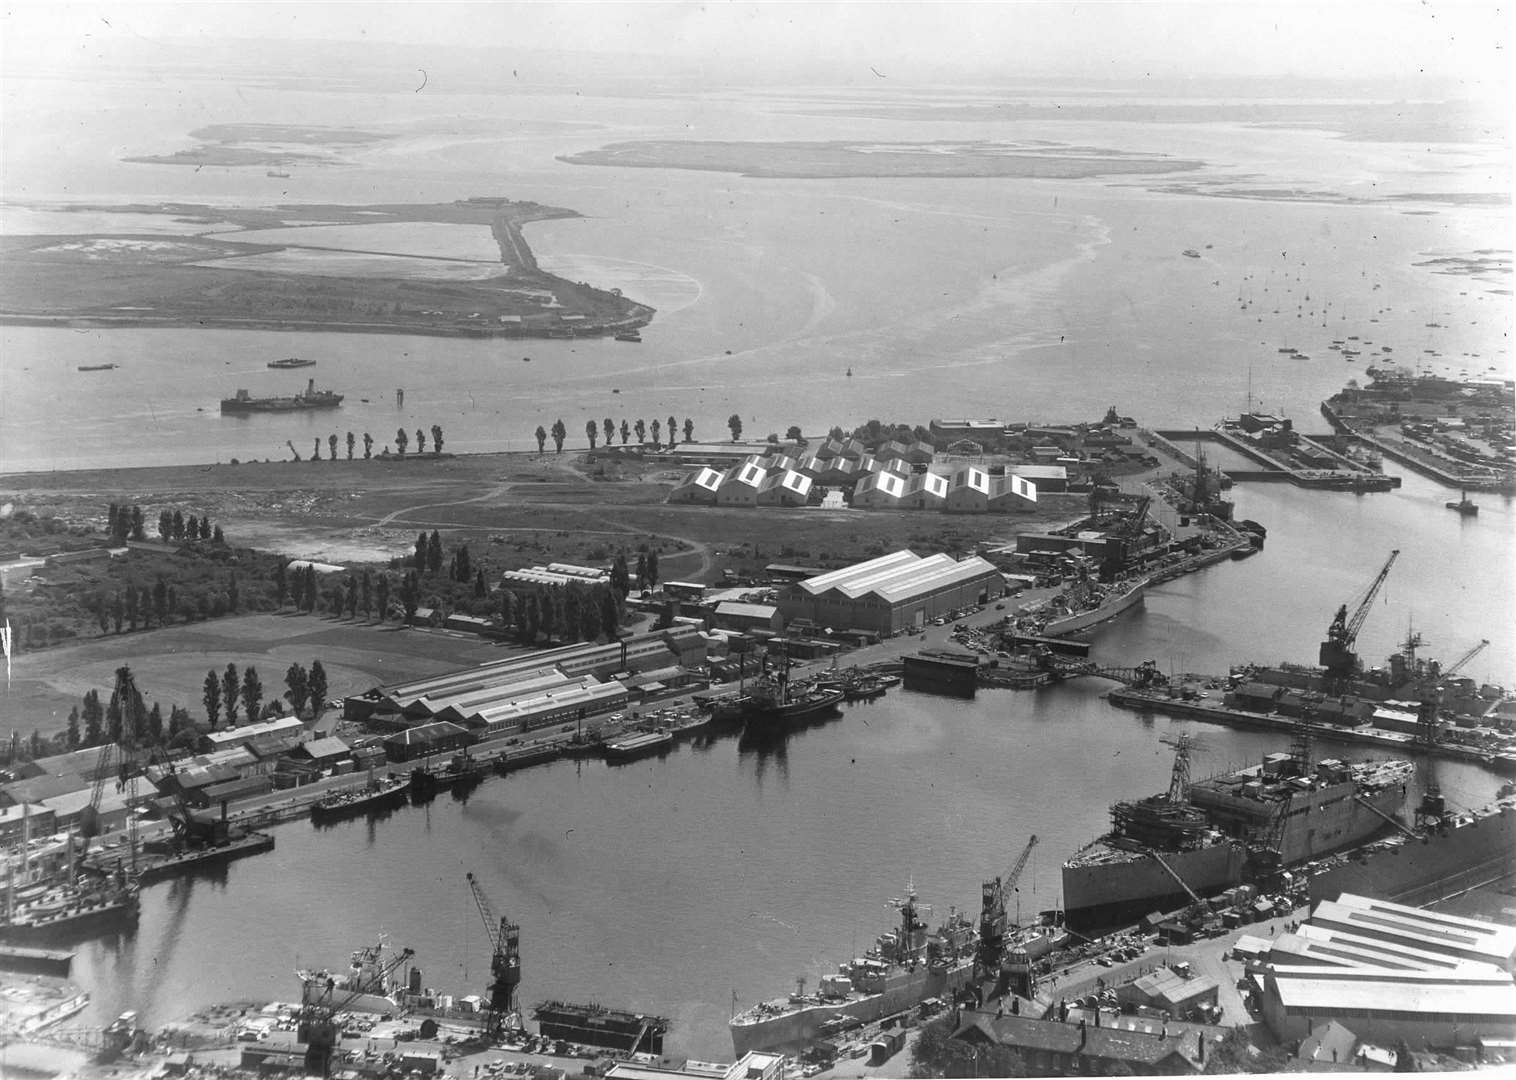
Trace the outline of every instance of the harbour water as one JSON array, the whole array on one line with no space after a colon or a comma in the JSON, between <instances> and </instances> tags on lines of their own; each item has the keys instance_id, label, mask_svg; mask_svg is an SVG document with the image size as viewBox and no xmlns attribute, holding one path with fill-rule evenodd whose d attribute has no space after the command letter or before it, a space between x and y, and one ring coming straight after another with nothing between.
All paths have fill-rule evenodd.
<instances>
[{"instance_id":1,"label":"harbour water","mask_svg":"<svg viewBox=\"0 0 1516 1080\"><path fill-rule=\"evenodd\" d=\"M449 450L526 449L532 428L562 416L573 434L587 417L692 416L699 436L724 436L726 416L739 412L748 434L954 414L1051 421L1098 417L1111 404L1153 426L1193 426L1260 402L1315 430L1315 405L1361 368L1326 358L1325 339L1362 332L1413 356L1428 348L1509 378L1508 296L1414 265L1432 252L1470 252L1508 235L1509 209L1447 201L1338 203L1157 193L1144 181L849 180L790 182L668 170L573 167L553 157L620 138L681 136L694 119L730 138L940 139L940 124L799 113L736 99L597 102L596 126L573 128L582 101L538 94L529 103L541 126L501 127L526 107L507 97L473 100L466 116L446 96L393 95L380 103L405 138L339 172L311 170L273 187L258 171L125 165L102 153L114 123L62 84L15 117L20 147L54 129L81 132L60 155L6 155L4 191L13 199L210 202L441 200L495 193L575 208L587 218L534 224L526 233L542 264L658 306L643 343L463 340L235 331L0 328L0 470L280 458L329 432L443 426ZM969 703L896 692L757 755L728 737L619 767L569 762L486 781L472 796L325 829L279 826L276 851L209 876L150 885L134 935L82 945L75 971L94 994L88 1023L134 1008L151 1027L213 1000L292 998L296 966L335 964L378 934L415 949L427 983L461 994L483 990L488 946L463 877L470 870L522 929L524 999L588 999L672 1016L671 1046L704 1059L726 1057L729 1008L780 994L863 950L895 916L885 902L913 881L936 912L977 905L981 880L1003 872L1031 832L1042 838L1018 895L1023 915L1057 904L1060 859L1105 828L1107 802L1164 788L1170 759L1158 736L1187 724L1110 709L1093 681L1032 693L990 692ZM1472 673L1508 682L1515 665L1510 504L1491 497L1472 521L1442 509L1445 492L1409 475L1399 492L1366 496L1258 486L1235 490L1239 513L1270 528L1265 553L1151 589L1144 609L1100 631L1096 649L1116 662L1152 657L1177 670L1221 671L1234 661L1310 660L1333 609L1359 592L1394 545L1402 559L1359 644L1368 659L1386 655L1412 618L1444 658L1491 638ZM1454 192L1480 181L1480 148L1459 147L1447 158L1305 130L1097 123L1017 125L1016 135L1206 158L1225 172L1352 194L1372 175L1394 193ZM341 96L262 88L256 106L212 86L191 117L166 88L132 84L120 107L145 142L129 153L172 151L202 118L365 122ZM256 393L286 390L292 377L264 367L282 355L317 358L316 381L348 396L339 415L220 417L215 402L241 385ZM1196 770L1225 769L1281 747L1272 736L1207 727ZM1497 782L1470 767L1438 762L1436 777L1455 805L1482 806ZM1330 292L1332 313L1308 322L1293 296ZM1007 138L1004 124L960 122L952 138ZM1267 286L1292 300L1243 310L1239 297ZM79 374L77 364L108 362L118 370ZM1286 343L1314 356L1306 362L1278 355Z\"/></svg>"}]
</instances>

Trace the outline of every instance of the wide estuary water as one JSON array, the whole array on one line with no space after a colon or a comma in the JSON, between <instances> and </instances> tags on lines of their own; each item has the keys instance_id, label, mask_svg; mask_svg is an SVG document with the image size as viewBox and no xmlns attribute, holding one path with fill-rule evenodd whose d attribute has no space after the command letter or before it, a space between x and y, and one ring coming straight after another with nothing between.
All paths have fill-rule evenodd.
<instances>
[{"instance_id":1,"label":"wide estuary water","mask_svg":"<svg viewBox=\"0 0 1516 1080\"><path fill-rule=\"evenodd\" d=\"M1009 124L830 117L788 100L389 95L371 109L353 96L205 84L193 101L151 81L73 85L8 78L5 183L7 232L71 231L38 205L176 200L214 203L436 201L493 193L574 208L587 217L531 225L526 234L544 268L625 292L660 309L642 344L170 330L0 329L0 471L277 458L331 431L371 431L382 444L396 429L443 425L449 450L526 449L532 429L562 416L572 436L588 417L692 417L699 437L724 437L727 415L739 412L748 434L949 415L1056 421L1098 417L1110 404L1152 426L1208 426L1252 400L1318 431L1317 403L1362 369L1328 357L1327 342L1353 333L1411 362L1435 349L1452 369L1510 377L1508 286L1414 265L1506 243L1510 211L1454 197L1510 184L1486 147L1376 143L1236 124ZM1032 833L1041 838L1018 895L1024 915L1058 903L1060 861L1105 828L1108 802L1164 788L1171 760L1159 736L1191 725L1111 709L1094 681L1033 693L989 692L968 703L897 692L756 754L727 737L626 766L562 763L486 782L472 796L319 831L304 823L278 827L276 851L211 876L150 886L135 934L81 946L76 968L97 1022L131 1007L157 1025L213 1000L293 998L297 965L336 965L379 934L415 949L428 983L456 993L482 992L487 974L484 934L463 876L475 872L498 908L521 923L525 1001L559 995L672 1016L674 1047L702 1058L729 1056L728 1012L809 981L865 948L896 914L886 905L913 881L936 915L977 906L981 880L1003 872ZM1442 509L1449 493L1410 475L1400 491L1365 497L1260 485L1234 490L1239 513L1269 527L1265 553L1166 584L1096 640L1102 658L1218 673L1236 661L1310 660L1334 608L1358 594L1394 546L1403 555L1359 642L1365 658L1386 656L1411 620L1447 659L1489 637L1473 675L1508 683L1515 668L1511 505L1485 497L1477 520ZM625 138L707 137L760 139L1039 139L1203 159L1222 175L1343 198L1382 191L1443 195L1415 202L1210 197L1159 192L1148 181L768 180L713 173L570 166L555 157ZM304 170L278 183L255 170L124 165L122 154L172 152L197 123L295 120L393 129L403 136L332 170ZM316 358L318 382L348 395L340 414L222 418L215 403L238 387L275 393L295 377L264 368L283 355ZM1207 727L1196 771L1222 770L1282 747L1270 736ZM1439 763L1436 777L1457 806L1483 806L1498 782L1472 768ZM80 374L78 364L109 362L118 370Z\"/></svg>"}]
</instances>

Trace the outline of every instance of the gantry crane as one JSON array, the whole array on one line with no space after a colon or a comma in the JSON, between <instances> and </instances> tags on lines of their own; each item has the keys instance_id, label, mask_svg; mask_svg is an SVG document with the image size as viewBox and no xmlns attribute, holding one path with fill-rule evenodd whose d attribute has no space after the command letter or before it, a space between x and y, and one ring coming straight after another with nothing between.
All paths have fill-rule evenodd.
<instances>
[{"instance_id":1,"label":"gantry crane","mask_svg":"<svg viewBox=\"0 0 1516 1080\"><path fill-rule=\"evenodd\" d=\"M1327 639L1320 644L1319 663L1324 668L1328 692L1339 692L1347 686L1358 672L1358 658L1353 649L1357 636L1371 608L1372 602L1381 588L1400 552L1394 549L1350 615L1346 603L1339 608L1327 632Z\"/></svg>"},{"instance_id":2,"label":"gantry crane","mask_svg":"<svg viewBox=\"0 0 1516 1080\"><path fill-rule=\"evenodd\" d=\"M519 926L506 917L497 917L492 906L472 873L467 873L467 880L483 920L491 946L491 981L487 989L487 1003L485 1019L485 1033L488 1040L493 1042L500 1039L508 1017L518 1010L516 991L520 981Z\"/></svg>"},{"instance_id":3,"label":"gantry crane","mask_svg":"<svg viewBox=\"0 0 1516 1080\"><path fill-rule=\"evenodd\" d=\"M333 1054L338 1035L336 1016L357 997L369 991L364 985L354 989L338 988L336 978L329 976L306 978L302 986L302 1003L297 1024L297 1041L307 1045L302 1059L306 1076L330 1077ZM415 954L411 948L405 948L380 967L377 978L381 984L386 983L393 972Z\"/></svg>"},{"instance_id":4,"label":"gantry crane","mask_svg":"<svg viewBox=\"0 0 1516 1080\"><path fill-rule=\"evenodd\" d=\"M1030 838L1010 870L1003 876L983 884L983 898L976 965L978 978L998 978L1004 954L1006 931L1006 894L1013 891L1039 838L1034 834ZM1019 900L1018 896L1018 923L1019 919Z\"/></svg>"}]
</instances>

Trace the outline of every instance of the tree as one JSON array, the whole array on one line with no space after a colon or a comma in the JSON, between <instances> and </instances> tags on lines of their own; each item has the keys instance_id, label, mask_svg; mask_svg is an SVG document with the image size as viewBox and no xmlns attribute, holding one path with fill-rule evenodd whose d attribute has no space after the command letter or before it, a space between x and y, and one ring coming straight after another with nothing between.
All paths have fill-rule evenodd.
<instances>
[{"instance_id":1,"label":"tree","mask_svg":"<svg viewBox=\"0 0 1516 1080\"><path fill-rule=\"evenodd\" d=\"M474 597L477 599L482 599L488 596L488 585L484 573L483 567L479 567L476 572L474 583Z\"/></svg>"},{"instance_id":2,"label":"tree","mask_svg":"<svg viewBox=\"0 0 1516 1080\"><path fill-rule=\"evenodd\" d=\"M131 538L138 541L146 540L144 516L141 507L134 504L131 508Z\"/></svg>"},{"instance_id":3,"label":"tree","mask_svg":"<svg viewBox=\"0 0 1516 1080\"><path fill-rule=\"evenodd\" d=\"M236 573L232 572L229 576L227 598L229 611L234 613L238 611L240 600L240 593L238 585Z\"/></svg>"},{"instance_id":4,"label":"tree","mask_svg":"<svg viewBox=\"0 0 1516 1080\"><path fill-rule=\"evenodd\" d=\"M595 421L592 419L587 421L585 429L590 449L595 450L598 436L598 428Z\"/></svg>"},{"instance_id":5,"label":"tree","mask_svg":"<svg viewBox=\"0 0 1516 1080\"><path fill-rule=\"evenodd\" d=\"M677 437L676 418L672 415L667 418L667 424L666 428L670 441L670 450L676 445Z\"/></svg>"},{"instance_id":6,"label":"tree","mask_svg":"<svg viewBox=\"0 0 1516 1080\"><path fill-rule=\"evenodd\" d=\"M353 460L356 441L355 434L351 431L347 431L345 440L347 460Z\"/></svg>"},{"instance_id":7,"label":"tree","mask_svg":"<svg viewBox=\"0 0 1516 1080\"><path fill-rule=\"evenodd\" d=\"M409 438L404 428L397 429L395 442L400 456L404 456L409 440Z\"/></svg>"},{"instance_id":8,"label":"tree","mask_svg":"<svg viewBox=\"0 0 1516 1080\"><path fill-rule=\"evenodd\" d=\"M103 726L104 714L98 691L93 689L84 694L82 715L85 731L85 746L93 746L100 745L104 736Z\"/></svg>"},{"instance_id":9,"label":"tree","mask_svg":"<svg viewBox=\"0 0 1516 1080\"><path fill-rule=\"evenodd\" d=\"M545 452L545 445L548 435L547 431L539 424L535 431L535 438L537 442L540 454Z\"/></svg>"},{"instance_id":10,"label":"tree","mask_svg":"<svg viewBox=\"0 0 1516 1080\"><path fill-rule=\"evenodd\" d=\"M359 596L359 588L357 579L355 575L349 575L346 581L345 589L347 610L350 618L356 618Z\"/></svg>"},{"instance_id":11,"label":"tree","mask_svg":"<svg viewBox=\"0 0 1516 1080\"><path fill-rule=\"evenodd\" d=\"M615 430L615 426L612 418L606 417L603 421L604 441L606 446L610 447L613 441Z\"/></svg>"},{"instance_id":12,"label":"tree","mask_svg":"<svg viewBox=\"0 0 1516 1080\"><path fill-rule=\"evenodd\" d=\"M648 588L655 589L659 578L658 555L655 550L650 550L647 555L646 568L646 579Z\"/></svg>"},{"instance_id":13,"label":"tree","mask_svg":"<svg viewBox=\"0 0 1516 1080\"><path fill-rule=\"evenodd\" d=\"M785 438L792 442L803 442L802 428L798 425L791 425L786 431Z\"/></svg>"},{"instance_id":14,"label":"tree","mask_svg":"<svg viewBox=\"0 0 1516 1080\"><path fill-rule=\"evenodd\" d=\"M166 624L169 609L167 593L167 586L163 579L159 578L153 588L153 605L156 619L160 627Z\"/></svg>"},{"instance_id":15,"label":"tree","mask_svg":"<svg viewBox=\"0 0 1516 1080\"><path fill-rule=\"evenodd\" d=\"M337 434L333 433L328 436L329 456L329 460L335 462L338 458L338 439Z\"/></svg>"},{"instance_id":16,"label":"tree","mask_svg":"<svg viewBox=\"0 0 1516 1080\"><path fill-rule=\"evenodd\" d=\"M404 575L400 587L399 596L404 612L404 616L407 621L413 618L419 605L419 576L414 570Z\"/></svg>"},{"instance_id":17,"label":"tree","mask_svg":"<svg viewBox=\"0 0 1516 1080\"><path fill-rule=\"evenodd\" d=\"M655 417L650 424L652 439L655 446L661 445L661 422Z\"/></svg>"},{"instance_id":18,"label":"tree","mask_svg":"<svg viewBox=\"0 0 1516 1080\"><path fill-rule=\"evenodd\" d=\"M81 717L79 706L75 705L68 716L65 732L65 744L70 751L79 748L81 735L80 726Z\"/></svg>"},{"instance_id":19,"label":"tree","mask_svg":"<svg viewBox=\"0 0 1516 1080\"><path fill-rule=\"evenodd\" d=\"M561 418L554 422L551 431L551 435L555 445L555 453L561 453L567 434L567 430L565 425Z\"/></svg>"},{"instance_id":20,"label":"tree","mask_svg":"<svg viewBox=\"0 0 1516 1080\"><path fill-rule=\"evenodd\" d=\"M108 597L101 593L95 595L92 604L102 634L108 633L110 626L110 601ZM0 618L4 618L3 603L0 603Z\"/></svg>"},{"instance_id":21,"label":"tree","mask_svg":"<svg viewBox=\"0 0 1516 1080\"><path fill-rule=\"evenodd\" d=\"M206 542L212 538L212 527L207 513L201 517L199 525L199 539Z\"/></svg>"},{"instance_id":22,"label":"tree","mask_svg":"<svg viewBox=\"0 0 1516 1080\"><path fill-rule=\"evenodd\" d=\"M171 538L177 541L183 540L185 533L185 522L182 511L176 509L172 514L171 523Z\"/></svg>"},{"instance_id":23,"label":"tree","mask_svg":"<svg viewBox=\"0 0 1516 1080\"><path fill-rule=\"evenodd\" d=\"M172 514L166 509L160 512L158 526L158 532L161 540L166 543L171 538L172 532Z\"/></svg>"},{"instance_id":24,"label":"tree","mask_svg":"<svg viewBox=\"0 0 1516 1080\"><path fill-rule=\"evenodd\" d=\"M125 607L122 594L118 592L113 595L111 602L111 617L115 631L118 635L122 630L125 612Z\"/></svg>"},{"instance_id":25,"label":"tree","mask_svg":"<svg viewBox=\"0 0 1516 1080\"><path fill-rule=\"evenodd\" d=\"M428 540L427 559L427 569L434 573L440 571L442 564L442 546L438 532L434 529Z\"/></svg>"},{"instance_id":26,"label":"tree","mask_svg":"<svg viewBox=\"0 0 1516 1080\"><path fill-rule=\"evenodd\" d=\"M631 434L631 430L627 420L623 417L619 430L622 443L624 446L629 442Z\"/></svg>"},{"instance_id":27,"label":"tree","mask_svg":"<svg viewBox=\"0 0 1516 1080\"><path fill-rule=\"evenodd\" d=\"M624 599L630 591L630 578L628 565L625 552L618 552L613 562L610 573L610 585L620 598Z\"/></svg>"},{"instance_id":28,"label":"tree","mask_svg":"<svg viewBox=\"0 0 1516 1080\"><path fill-rule=\"evenodd\" d=\"M208 672L204 682L202 700L205 706L208 720L212 729L216 728L219 720L221 707L221 683L216 671L213 669Z\"/></svg>"},{"instance_id":29,"label":"tree","mask_svg":"<svg viewBox=\"0 0 1516 1080\"><path fill-rule=\"evenodd\" d=\"M287 689L284 695L291 705L297 717L303 715L309 696L309 683L307 671L299 663L292 663L285 673L285 680Z\"/></svg>"},{"instance_id":30,"label":"tree","mask_svg":"<svg viewBox=\"0 0 1516 1080\"><path fill-rule=\"evenodd\" d=\"M191 515L187 518L184 538L189 542L193 542L198 539L199 533L199 520L195 515Z\"/></svg>"},{"instance_id":31,"label":"tree","mask_svg":"<svg viewBox=\"0 0 1516 1080\"><path fill-rule=\"evenodd\" d=\"M222 696L225 713L229 727L235 727L238 717L240 689L240 680L234 664L229 663L222 677Z\"/></svg>"},{"instance_id":32,"label":"tree","mask_svg":"<svg viewBox=\"0 0 1516 1080\"><path fill-rule=\"evenodd\" d=\"M418 428L416 432L416 436L417 454L425 453L426 440L426 436L423 429Z\"/></svg>"},{"instance_id":33,"label":"tree","mask_svg":"<svg viewBox=\"0 0 1516 1080\"><path fill-rule=\"evenodd\" d=\"M214 527L212 537L212 542L218 546L225 546L225 537L221 526L219 524Z\"/></svg>"},{"instance_id":34,"label":"tree","mask_svg":"<svg viewBox=\"0 0 1516 1080\"><path fill-rule=\"evenodd\" d=\"M646 441L647 424L640 418L635 421L634 428L637 440L641 444Z\"/></svg>"},{"instance_id":35,"label":"tree","mask_svg":"<svg viewBox=\"0 0 1516 1080\"><path fill-rule=\"evenodd\" d=\"M614 640L618 634L620 620L615 588L607 588L602 592L599 605L600 629L608 640Z\"/></svg>"},{"instance_id":36,"label":"tree","mask_svg":"<svg viewBox=\"0 0 1516 1080\"><path fill-rule=\"evenodd\" d=\"M693 442L694 424L692 419L686 418L683 425L683 439L685 443Z\"/></svg>"},{"instance_id":37,"label":"tree","mask_svg":"<svg viewBox=\"0 0 1516 1080\"><path fill-rule=\"evenodd\" d=\"M259 677L254 667L250 666L244 671L242 686L242 697L247 718L249 722L255 722L258 717L262 700L263 688Z\"/></svg>"},{"instance_id":38,"label":"tree","mask_svg":"<svg viewBox=\"0 0 1516 1080\"><path fill-rule=\"evenodd\" d=\"M427 561L427 538L426 533L422 530L418 535L415 545L415 551L413 561L415 568L419 570L425 570Z\"/></svg>"},{"instance_id":39,"label":"tree","mask_svg":"<svg viewBox=\"0 0 1516 1080\"><path fill-rule=\"evenodd\" d=\"M360 605L366 617L372 613L373 588L373 575L371 570L365 569L362 574L360 581Z\"/></svg>"},{"instance_id":40,"label":"tree","mask_svg":"<svg viewBox=\"0 0 1516 1080\"><path fill-rule=\"evenodd\" d=\"M443 446L443 435L442 428L437 424L433 424L431 428L431 432L433 440L433 451L434 455L441 454Z\"/></svg>"},{"instance_id":41,"label":"tree","mask_svg":"<svg viewBox=\"0 0 1516 1080\"><path fill-rule=\"evenodd\" d=\"M364 452L363 456L366 460L371 458L372 454L372 446L374 441L372 437L369 433L365 432L362 437L364 445Z\"/></svg>"},{"instance_id":42,"label":"tree","mask_svg":"<svg viewBox=\"0 0 1516 1080\"><path fill-rule=\"evenodd\" d=\"M318 597L318 585L314 566L309 564L303 568L304 582L304 599L306 612L314 612Z\"/></svg>"},{"instance_id":43,"label":"tree","mask_svg":"<svg viewBox=\"0 0 1516 1080\"><path fill-rule=\"evenodd\" d=\"M159 703L155 701L149 711L146 719L147 727L147 739L156 746L162 743L164 734L164 720Z\"/></svg>"},{"instance_id":44,"label":"tree","mask_svg":"<svg viewBox=\"0 0 1516 1080\"><path fill-rule=\"evenodd\" d=\"M321 460L321 454L320 450L321 446L321 441L319 436L314 438L314 444L312 458L313 461L317 461Z\"/></svg>"},{"instance_id":45,"label":"tree","mask_svg":"<svg viewBox=\"0 0 1516 1080\"><path fill-rule=\"evenodd\" d=\"M732 435L732 442L739 441L743 428L742 422L739 414L735 413L728 417L727 423Z\"/></svg>"},{"instance_id":46,"label":"tree","mask_svg":"<svg viewBox=\"0 0 1516 1080\"><path fill-rule=\"evenodd\" d=\"M473 569L467 545L463 544L457 550L454 557L454 579L460 582L468 582L473 576Z\"/></svg>"},{"instance_id":47,"label":"tree","mask_svg":"<svg viewBox=\"0 0 1516 1080\"><path fill-rule=\"evenodd\" d=\"M636 577L637 587L639 591L647 589L647 556L645 551L639 551L636 566Z\"/></svg>"},{"instance_id":48,"label":"tree","mask_svg":"<svg viewBox=\"0 0 1516 1080\"><path fill-rule=\"evenodd\" d=\"M386 621L388 617L391 588L391 580L387 574L380 574L376 583L376 592L379 617L380 621Z\"/></svg>"},{"instance_id":49,"label":"tree","mask_svg":"<svg viewBox=\"0 0 1516 1080\"><path fill-rule=\"evenodd\" d=\"M125 592L125 612L129 629L134 632L137 628L139 616L139 606L137 592L135 586L127 585Z\"/></svg>"},{"instance_id":50,"label":"tree","mask_svg":"<svg viewBox=\"0 0 1516 1080\"><path fill-rule=\"evenodd\" d=\"M319 659L314 659L311 664L308 681L311 698L311 703L314 719L318 721L326 707L328 688L327 675Z\"/></svg>"}]
</instances>

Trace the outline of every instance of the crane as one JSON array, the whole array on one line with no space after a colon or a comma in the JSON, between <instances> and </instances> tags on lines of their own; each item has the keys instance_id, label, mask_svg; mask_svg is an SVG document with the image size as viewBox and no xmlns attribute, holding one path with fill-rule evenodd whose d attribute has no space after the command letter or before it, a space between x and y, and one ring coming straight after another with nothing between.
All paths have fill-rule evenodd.
<instances>
[{"instance_id":1,"label":"crane","mask_svg":"<svg viewBox=\"0 0 1516 1080\"><path fill-rule=\"evenodd\" d=\"M1327 632L1327 639L1320 644L1319 663L1324 668L1328 692L1340 692L1351 680L1358 670L1358 658L1353 649L1358 634L1378 593L1400 553L1398 549L1394 549L1350 615L1346 603L1339 608Z\"/></svg>"},{"instance_id":2,"label":"crane","mask_svg":"<svg viewBox=\"0 0 1516 1080\"><path fill-rule=\"evenodd\" d=\"M1471 661L1490 644L1489 639L1483 639L1471 648L1451 665L1441 672L1441 678L1447 679L1454 675Z\"/></svg>"},{"instance_id":3,"label":"crane","mask_svg":"<svg viewBox=\"0 0 1516 1080\"><path fill-rule=\"evenodd\" d=\"M1013 891L1039 839L1033 833L1008 873L983 884L979 943L976 965L980 977L998 977L1005 946L1006 928L1006 893ZM1018 923L1019 919L1019 900L1018 896Z\"/></svg>"},{"instance_id":4,"label":"crane","mask_svg":"<svg viewBox=\"0 0 1516 1080\"><path fill-rule=\"evenodd\" d=\"M492 1043L501 1037L507 1018L518 1009L516 991L520 981L519 926L504 916L497 917L493 908L473 874L468 872L467 879L484 923L491 946L491 981L488 987L485 1021L485 1035Z\"/></svg>"},{"instance_id":5,"label":"crane","mask_svg":"<svg viewBox=\"0 0 1516 1080\"><path fill-rule=\"evenodd\" d=\"M103 744L97 763L89 803L80 814L80 828L84 843L81 855L87 854L90 839L99 833L99 806L102 799L106 778L115 773L118 791L129 788L128 804L136 802L136 753L142 739L143 700L129 667L123 665L117 669L108 715L119 717L119 728L111 733L113 737ZM130 854L135 872L137 847L136 816L130 812L127 817Z\"/></svg>"},{"instance_id":6,"label":"crane","mask_svg":"<svg viewBox=\"0 0 1516 1080\"><path fill-rule=\"evenodd\" d=\"M338 1036L336 1016L357 997L369 991L370 982L353 987L339 986L336 977L324 974L304 978L302 985L302 1006L298 1017L297 1042L306 1043L303 1064L306 1076L330 1077L333 1054ZM413 957L414 951L407 946L379 968L376 978L380 985L385 984L395 969Z\"/></svg>"}]
</instances>

